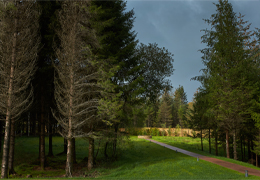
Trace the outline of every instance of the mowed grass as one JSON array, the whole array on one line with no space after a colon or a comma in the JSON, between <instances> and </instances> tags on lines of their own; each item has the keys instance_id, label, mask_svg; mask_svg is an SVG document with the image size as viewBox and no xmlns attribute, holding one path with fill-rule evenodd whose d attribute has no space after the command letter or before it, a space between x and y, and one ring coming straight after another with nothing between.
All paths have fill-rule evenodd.
<instances>
[{"instance_id":1,"label":"mowed grass","mask_svg":"<svg viewBox=\"0 0 260 180\"><path fill-rule=\"evenodd\" d=\"M117 161L104 160L103 154L103 150L101 147L96 166L92 171L88 171L86 167L86 162L82 159L88 155L87 141L80 139L76 139L76 151L78 164L76 167L80 169L81 174L77 174L78 178L84 178L83 175L87 175L89 178L108 179L259 179L259 177L251 176L245 178L244 174L204 161L199 161L195 158L184 155L145 140L134 137L130 137L131 142L126 145L120 155ZM64 170L65 166L66 155L49 157L47 159L46 171L41 171L37 165L38 151L38 137L22 137L16 139L15 171L22 175L17 178L25 178L27 174L31 174L35 178L44 178L49 177L60 179L65 172ZM63 138L59 137L53 137L53 147L54 155L55 155L63 151ZM48 154L48 138L46 138L46 154Z\"/></svg>"},{"instance_id":2,"label":"mowed grass","mask_svg":"<svg viewBox=\"0 0 260 180\"><path fill-rule=\"evenodd\" d=\"M200 161L198 162L196 158L192 157L179 153L142 139L138 139L135 137L131 137L132 143L131 148L126 150L123 155L118 162L113 163L113 166L117 166L110 169L107 175L103 175L98 178L109 179L107 178L115 179L113 178L120 179L247 179L244 174L204 161ZM259 179L259 177L254 176L250 176L249 179Z\"/></svg>"},{"instance_id":3,"label":"mowed grass","mask_svg":"<svg viewBox=\"0 0 260 180\"><path fill-rule=\"evenodd\" d=\"M255 169L260 170L260 168L248 163L224 157L224 152L220 153L219 152L220 156L216 156L213 154L214 152L211 154L209 153L208 146L208 141L204 139L203 143L204 148L204 152L200 150L200 145L201 141L200 138L184 137L177 137L159 136L153 136L152 139L163 143L177 147L183 149L188 150L188 151L203 155L219 159L233 163L241 165L247 167ZM220 152L221 151L223 150L219 148Z\"/></svg>"}]
</instances>

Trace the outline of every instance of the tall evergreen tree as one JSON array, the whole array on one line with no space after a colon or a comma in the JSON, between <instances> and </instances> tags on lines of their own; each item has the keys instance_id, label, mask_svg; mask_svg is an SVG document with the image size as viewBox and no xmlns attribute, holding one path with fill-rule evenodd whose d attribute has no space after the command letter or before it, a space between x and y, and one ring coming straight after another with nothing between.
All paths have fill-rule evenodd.
<instances>
[{"instance_id":1,"label":"tall evergreen tree","mask_svg":"<svg viewBox=\"0 0 260 180\"><path fill-rule=\"evenodd\" d=\"M159 121L162 126L162 124L165 125L167 127L171 126L172 122L172 116L171 109L172 111L171 104L171 98L168 92L166 91L165 91L161 99L161 102L159 107L158 116Z\"/></svg>"},{"instance_id":2,"label":"tall evergreen tree","mask_svg":"<svg viewBox=\"0 0 260 180\"><path fill-rule=\"evenodd\" d=\"M202 58L203 62L206 67L204 70L204 77L199 79L204 79L204 85L207 84L207 90L209 93L209 103L213 105L213 109L218 115L218 124L226 133L226 153L228 158L230 157L229 148L229 136L232 132L234 145L233 147L234 153L234 158L237 159L236 144L236 136L244 120L244 115L249 113L249 108L251 105L251 100L256 90L254 77L256 72L253 60L250 51L250 43L247 42L250 40L250 33L248 32L249 26L244 27L245 23L240 16L239 21L237 16L233 11L232 5L226 0L220 0L218 4L215 4L217 8L217 12L210 17L212 18L204 20L213 28L210 30L202 30L206 33L202 37L202 42L207 44L208 47L200 51L205 55Z\"/></svg>"},{"instance_id":3,"label":"tall evergreen tree","mask_svg":"<svg viewBox=\"0 0 260 180\"><path fill-rule=\"evenodd\" d=\"M173 95L173 127L174 127L178 124L182 126L180 127L184 127L185 125L186 118L187 102L187 96L184 90L183 86L179 86L175 91Z\"/></svg>"},{"instance_id":4,"label":"tall evergreen tree","mask_svg":"<svg viewBox=\"0 0 260 180\"><path fill-rule=\"evenodd\" d=\"M1 42L0 51L1 57L0 62L1 84L0 88L1 96L1 114L6 115L5 122L5 129L4 146L2 160L1 178L7 178L8 174L8 158L10 163L9 166L10 173L14 173L13 165L14 153L14 122L28 108L32 102L33 92L32 88L30 88L31 78L34 75L39 43L39 24L38 19L40 14L36 3L28 1L15 1L4 1L0 2L1 14L0 13L1 25L0 35ZM9 154L9 145L11 146Z\"/></svg>"}]
</instances>

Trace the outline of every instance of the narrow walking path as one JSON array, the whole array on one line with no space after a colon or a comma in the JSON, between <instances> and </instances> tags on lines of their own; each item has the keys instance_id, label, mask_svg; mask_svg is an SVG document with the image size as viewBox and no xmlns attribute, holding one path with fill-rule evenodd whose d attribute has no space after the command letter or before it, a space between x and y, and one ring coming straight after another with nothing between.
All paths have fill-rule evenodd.
<instances>
[{"instance_id":1,"label":"narrow walking path","mask_svg":"<svg viewBox=\"0 0 260 180\"><path fill-rule=\"evenodd\" d=\"M173 146L150 139L146 139L152 142L165 147L173 150L188 155L188 156L197 157L200 159L213 163L217 164L224 167L237 171L245 174L245 170L247 170L249 175L259 176L260 178L260 170L258 170L250 168L240 165L232 163L218 159L198 154L181 149Z\"/></svg>"}]
</instances>

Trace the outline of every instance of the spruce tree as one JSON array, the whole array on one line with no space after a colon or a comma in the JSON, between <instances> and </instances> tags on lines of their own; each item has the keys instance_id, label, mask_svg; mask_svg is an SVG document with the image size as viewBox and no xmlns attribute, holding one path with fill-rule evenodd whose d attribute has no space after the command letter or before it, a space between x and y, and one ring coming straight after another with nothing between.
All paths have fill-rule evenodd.
<instances>
[{"instance_id":1,"label":"spruce tree","mask_svg":"<svg viewBox=\"0 0 260 180\"><path fill-rule=\"evenodd\" d=\"M9 169L11 174L14 173L13 165L14 153L14 123L25 110L27 110L32 102L33 95L33 91L30 85L32 76L34 75L37 56L39 45L39 26L38 19L40 14L36 3L28 1L4 1L0 2L1 14L0 13L1 25L0 35L1 42L0 55L1 53L0 64L1 81L0 92L1 92L0 105L1 114L5 114L5 131L2 161L1 178L7 178L8 174L8 158L9 160ZM10 154L9 151L9 143L10 145Z\"/></svg>"},{"instance_id":2,"label":"spruce tree","mask_svg":"<svg viewBox=\"0 0 260 180\"><path fill-rule=\"evenodd\" d=\"M206 33L202 37L202 42L207 44L208 47L200 51L204 54L202 60L206 68L203 70L204 74L202 78L196 78L204 81L203 85L209 93L209 102L218 116L218 125L226 132L226 153L228 158L230 157L229 148L229 135L232 133L234 145L233 144L234 155L234 159L237 159L236 144L236 136L243 123L245 120L245 115L249 113L249 108L252 102L251 100L256 90L254 77L255 69L252 55L251 57L250 49L251 43L248 43L250 39L250 34L248 31L250 25L244 26L245 22L243 21L242 17L238 17L234 12L231 4L226 0L220 0L218 4L215 4L217 8L216 14L213 14L210 19L206 19L205 22L212 26L211 30L202 30Z\"/></svg>"}]
</instances>

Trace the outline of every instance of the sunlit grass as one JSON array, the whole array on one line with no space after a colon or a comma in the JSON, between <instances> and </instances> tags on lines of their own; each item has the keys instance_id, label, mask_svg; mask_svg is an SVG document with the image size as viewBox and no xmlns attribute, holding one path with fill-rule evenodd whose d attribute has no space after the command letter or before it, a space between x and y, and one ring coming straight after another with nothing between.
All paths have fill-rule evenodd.
<instances>
[{"instance_id":1,"label":"sunlit grass","mask_svg":"<svg viewBox=\"0 0 260 180\"><path fill-rule=\"evenodd\" d=\"M125 145L121 154L116 161L105 160L102 147L100 148L100 152L95 167L92 171L88 171L86 167L86 162L82 159L88 155L88 142L82 139L76 139L76 143L77 147L76 151L78 164L76 165L82 173L76 178L84 178L83 174L89 178L93 177L101 179L245 179L244 174L204 161L199 161L195 158L184 155L145 140L135 137L131 137L131 142ZM53 147L54 157L47 157L46 171L41 171L37 160L38 156L38 137L21 137L16 139L15 170L21 176L16 176L16 178L26 178L26 175L31 174L35 178L45 178L47 177L53 179L57 178L60 179L65 173L65 165L66 155L56 156L59 153L63 151L63 138L59 137L53 137ZM46 138L46 156L48 153L48 138ZM258 179L260 177L250 176L246 179ZM98 140L96 146L97 148Z\"/></svg>"},{"instance_id":2,"label":"sunlit grass","mask_svg":"<svg viewBox=\"0 0 260 180\"><path fill-rule=\"evenodd\" d=\"M237 160L231 159L224 157L225 154L221 148L219 148L220 153L218 154L221 156L216 156L213 154L215 151L212 152L212 154L209 153L208 146L208 141L204 139L203 141L204 145L204 151L201 151L200 144L201 143L200 138L183 137L179 137L157 136L153 136L152 139L170 145L183 149L196 153L207 156L212 157L226 161L237 164L241 165L255 169L260 170L260 168L257 167L251 164L243 162Z\"/></svg>"}]
</instances>

